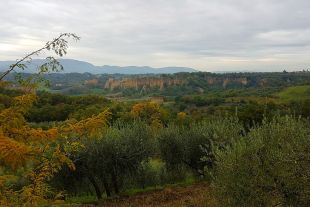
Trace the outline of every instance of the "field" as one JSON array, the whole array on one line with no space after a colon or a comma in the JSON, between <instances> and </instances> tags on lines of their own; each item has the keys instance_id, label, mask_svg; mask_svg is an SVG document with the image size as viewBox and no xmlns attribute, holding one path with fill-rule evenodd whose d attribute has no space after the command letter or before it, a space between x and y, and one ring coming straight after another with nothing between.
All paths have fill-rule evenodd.
<instances>
[{"instance_id":1,"label":"field","mask_svg":"<svg viewBox=\"0 0 310 207\"><path fill-rule=\"evenodd\" d=\"M302 100L310 97L310 85L305 85L303 86L295 86L289 87L278 93L277 96L281 99L286 101L297 100Z\"/></svg>"}]
</instances>

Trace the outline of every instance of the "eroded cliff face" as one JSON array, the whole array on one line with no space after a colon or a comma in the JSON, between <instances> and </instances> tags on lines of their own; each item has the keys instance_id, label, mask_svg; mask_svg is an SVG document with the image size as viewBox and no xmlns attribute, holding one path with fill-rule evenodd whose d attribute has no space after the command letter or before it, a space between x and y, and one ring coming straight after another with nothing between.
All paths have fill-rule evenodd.
<instances>
[{"instance_id":1,"label":"eroded cliff face","mask_svg":"<svg viewBox=\"0 0 310 207\"><path fill-rule=\"evenodd\" d=\"M86 85L90 86L94 86L98 85L98 79L93 79L89 80L85 80L84 83Z\"/></svg>"},{"instance_id":2,"label":"eroded cliff face","mask_svg":"<svg viewBox=\"0 0 310 207\"><path fill-rule=\"evenodd\" d=\"M136 90L144 88L152 88L159 87L161 91L162 90L166 87L172 86L181 85L185 84L185 80L166 78L160 77L142 77L138 78L131 78L115 79L111 78L106 81L104 88L107 89L111 90L118 89L127 89L131 88Z\"/></svg>"},{"instance_id":3,"label":"eroded cliff face","mask_svg":"<svg viewBox=\"0 0 310 207\"><path fill-rule=\"evenodd\" d=\"M180 78L154 77L132 77L134 78L129 78L115 79L111 78L106 81L104 88L109 90L122 89L133 89L137 90L157 87L161 90L163 90L168 87L170 86L174 86L190 84L190 81L183 77L184 78ZM225 88L230 84L237 84L246 86L249 82L247 78L243 77L213 77L208 76L204 77L205 81L206 79L207 85L213 86L216 86Z\"/></svg>"}]
</instances>

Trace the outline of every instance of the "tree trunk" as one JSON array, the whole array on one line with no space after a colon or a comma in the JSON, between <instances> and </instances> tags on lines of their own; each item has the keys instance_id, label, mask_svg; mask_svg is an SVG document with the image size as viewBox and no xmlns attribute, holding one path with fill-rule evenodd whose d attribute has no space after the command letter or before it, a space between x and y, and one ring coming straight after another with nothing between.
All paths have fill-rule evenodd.
<instances>
[{"instance_id":1,"label":"tree trunk","mask_svg":"<svg viewBox=\"0 0 310 207\"><path fill-rule=\"evenodd\" d=\"M115 193L115 194L119 194L119 189L118 185L117 176L114 168L112 171L112 175L111 173L112 177L112 181Z\"/></svg>"},{"instance_id":2,"label":"tree trunk","mask_svg":"<svg viewBox=\"0 0 310 207\"><path fill-rule=\"evenodd\" d=\"M105 177L104 176L102 180L104 185L104 186L107 197L110 197L111 196L111 192L110 187Z\"/></svg>"},{"instance_id":3,"label":"tree trunk","mask_svg":"<svg viewBox=\"0 0 310 207\"><path fill-rule=\"evenodd\" d=\"M88 178L91 183L93 186L95 190L96 195L98 199L98 200L102 199L102 194L99 186L96 181L94 177L90 175L88 175Z\"/></svg>"}]
</instances>

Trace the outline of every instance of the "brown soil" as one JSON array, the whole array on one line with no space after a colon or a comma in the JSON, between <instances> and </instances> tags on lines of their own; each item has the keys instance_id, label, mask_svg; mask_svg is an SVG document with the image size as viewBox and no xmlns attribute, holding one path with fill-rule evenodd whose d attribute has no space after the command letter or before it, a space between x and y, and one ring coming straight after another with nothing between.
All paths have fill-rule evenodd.
<instances>
[{"instance_id":1,"label":"brown soil","mask_svg":"<svg viewBox=\"0 0 310 207\"><path fill-rule=\"evenodd\" d=\"M201 207L206 206L206 195L207 185L204 183L198 183L190 186L182 187L168 187L162 190L141 193L125 198L116 199L116 200L105 201L97 206L104 207ZM89 207L92 205L84 205Z\"/></svg>"}]
</instances>

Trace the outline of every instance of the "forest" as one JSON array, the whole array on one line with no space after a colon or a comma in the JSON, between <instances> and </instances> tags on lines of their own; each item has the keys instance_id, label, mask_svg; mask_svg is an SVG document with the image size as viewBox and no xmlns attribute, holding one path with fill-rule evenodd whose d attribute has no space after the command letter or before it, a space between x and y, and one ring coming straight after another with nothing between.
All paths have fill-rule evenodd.
<instances>
[{"instance_id":1,"label":"forest","mask_svg":"<svg viewBox=\"0 0 310 207\"><path fill-rule=\"evenodd\" d=\"M9 72L1 74L0 89L0 206L81 206L86 205L109 206L131 206L122 203L123 199L129 199L145 195L145 199L130 201L135 206L310 206L310 76L309 71L272 73L234 73L228 74L198 73L182 73L171 75L153 75L141 76L105 75L93 77L89 74L63 74L55 73L61 67L55 58L49 58L48 64L42 66L38 74L14 73L16 67L26 69L22 62L18 62L10 67ZM71 34L65 34L44 45L43 49L51 50L60 56L66 53L67 46L64 38L79 38ZM181 191L185 189L198 193L184 200ZM65 90L82 84L84 92ZM165 194L153 200L149 197L161 191ZM172 203L166 196L171 196L176 199Z\"/></svg>"}]
</instances>

